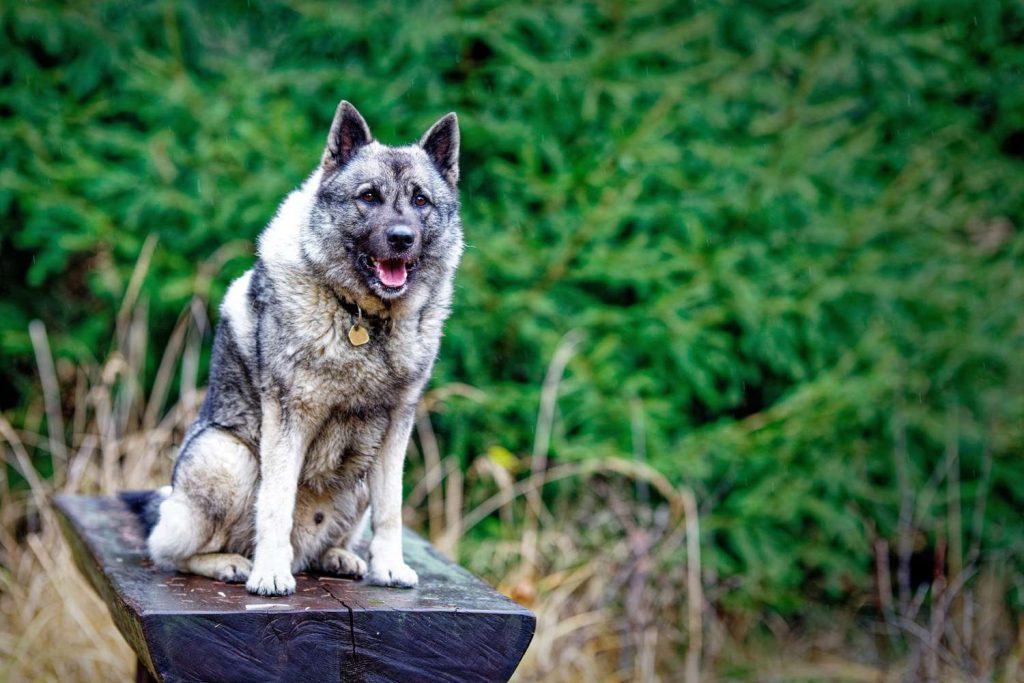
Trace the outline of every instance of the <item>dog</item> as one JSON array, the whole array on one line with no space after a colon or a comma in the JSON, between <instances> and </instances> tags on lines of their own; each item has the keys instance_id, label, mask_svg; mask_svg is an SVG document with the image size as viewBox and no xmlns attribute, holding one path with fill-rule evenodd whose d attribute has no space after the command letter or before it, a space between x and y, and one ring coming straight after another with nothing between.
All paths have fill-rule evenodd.
<instances>
[{"instance_id":1,"label":"dog","mask_svg":"<svg viewBox=\"0 0 1024 683\"><path fill-rule=\"evenodd\" d=\"M248 592L271 597L295 592L295 573L309 569L329 574L362 577L372 585L416 587L418 575L405 563L402 550L402 472L416 407L431 373L452 299L454 274L463 250L458 190L460 132L454 112L438 120L416 144L394 147L375 142L364 118L345 100L337 107L319 166L281 205L259 239L256 265L230 285L221 306L210 366L208 390L197 418L185 435L169 486L143 500L128 500L152 524L146 545L156 567L193 573L228 582L245 582ZM352 550L368 518L373 528L367 563Z\"/></svg>"}]
</instances>

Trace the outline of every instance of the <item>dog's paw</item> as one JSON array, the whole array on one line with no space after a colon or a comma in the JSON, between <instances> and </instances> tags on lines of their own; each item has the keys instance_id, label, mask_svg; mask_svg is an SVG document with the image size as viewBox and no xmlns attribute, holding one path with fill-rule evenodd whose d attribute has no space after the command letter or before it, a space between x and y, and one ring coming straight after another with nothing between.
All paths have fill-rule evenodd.
<instances>
[{"instance_id":1,"label":"dog's paw","mask_svg":"<svg viewBox=\"0 0 1024 683\"><path fill-rule=\"evenodd\" d=\"M364 576L367 571L367 563L355 553L343 548L335 547L327 550L320 559L320 568L323 572L334 575L360 577Z\"/></svg>"},{"instance_id":2,"label":"dog's paw","mask_svg":"<svg viewBox=\"0 0 1024 683\"><path fill-rule=\"evenodd\" d=\"M266 596L278 596L289 595L295 593L296 583L295 578L287 568L276 571L262 571L258 568L254 568L246 583L246 590L251 593Z\"/></svg>"},{"instance_id":3,"label":"dog's paw","mask_svg":"<svg viewBox=\"0 0 1024 683\"><path fill-rule=\"evenodd\" d=\"M183 571L208 577L218 581L230 583L244 583L252 572L252 562L247 558L241 555L233 553L209 553L195 555L180 563L177 568Z\"/></svg>"},{"instance_id":4,"label":"dog's paw","mask_svg":"<svg viewBox=\"0 0 1024 683\"><path fill-rule=\"evenodd\" d=\"M242 557L238 557L224 563L217 571L216 579L228 583L241 583L246 582L252 572L252 562L246 558Z\"/></svg>"},{"instance_id":5,"label":"dog's paw","mask_svg":"<svg viewBox=\"0 0 1024 683\"><path fill-rule=\"evenodd\" d=\"M380 586L403 588L412 588L418 585L418 577L415 571L402 561L388 563L372 562L365 578L369 584Z\"/></svg>"}]
</instances>

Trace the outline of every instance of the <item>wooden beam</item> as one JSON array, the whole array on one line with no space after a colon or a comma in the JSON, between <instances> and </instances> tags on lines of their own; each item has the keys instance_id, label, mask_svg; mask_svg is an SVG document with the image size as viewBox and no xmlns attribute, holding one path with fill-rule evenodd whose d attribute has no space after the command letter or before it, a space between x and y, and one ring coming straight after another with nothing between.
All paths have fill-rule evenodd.
<instances>
[{"instance_id":1,"label":"wooden beam","mask_svg":"<svg viewBox=\"0 0 1024 683\"><path fill-rule=\"evenodd\" d=\"M54 504L77 565L109 607L116 625L156 681L351 680L414 680L489 681L509 679L532 639L536 617L443 556L416 534L405 531L405 560L419 573L420 587L410 590L375 587L358 581L300 573L295 595L275 598L249 595L241 584L227 584L196 576L158 571L146 557L143 526L119 499L107 497L58 496Z\"/></svg>"}]
</instances>

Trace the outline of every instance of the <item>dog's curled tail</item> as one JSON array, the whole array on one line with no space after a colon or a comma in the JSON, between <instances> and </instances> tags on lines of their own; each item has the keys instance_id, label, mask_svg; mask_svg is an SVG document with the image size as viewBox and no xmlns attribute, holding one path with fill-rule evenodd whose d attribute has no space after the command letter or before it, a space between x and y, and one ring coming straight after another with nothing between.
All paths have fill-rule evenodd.
<instances>
[{"instance_id":1,"label":"dog's curled tail","mask_svg":"<svg viewBox=\"0 0 1024 683\"><path fill-rule=\"evenodd\" d=\"M171 494L171 486L165 486L157 490L135 491L122 491L118 495L128 508L142 520L147 536L159 520L159 512L160 504Z\"/></svg>"}]
</instances>

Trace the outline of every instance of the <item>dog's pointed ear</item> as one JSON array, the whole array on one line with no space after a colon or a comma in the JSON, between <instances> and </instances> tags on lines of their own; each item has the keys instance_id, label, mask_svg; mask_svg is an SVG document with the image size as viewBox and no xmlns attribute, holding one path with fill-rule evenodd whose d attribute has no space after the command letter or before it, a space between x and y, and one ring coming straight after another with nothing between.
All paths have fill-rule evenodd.
<instances>
[{"instance_id":1,"label":"dog's pointed ear","mask_svg":"<svg viewBox=\"0 0 1024 683\"><path fill-rule=\"evenodd\" d=\"M321 164L325 172L331 171L343 167L354 155L360 148L372 141L372 135L366 122L354 106L347 101L343 100L338 105L331 127Z\"/></svg>"},{"instance_id":2,"label":"dog's pointed ear","mask_svg":"<svg viewBox=\"0 0 1024 683\"><path fill-rule=\"evenodd\" d=\"M460 136L457 115L453 112L448 114L435 123L424 135L418 144L423 148L449 185L455 187L459 179L459 158Z\"/></svg>"}]
</instances>

